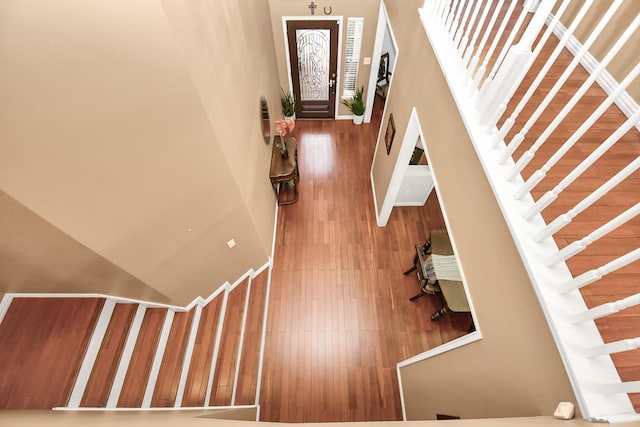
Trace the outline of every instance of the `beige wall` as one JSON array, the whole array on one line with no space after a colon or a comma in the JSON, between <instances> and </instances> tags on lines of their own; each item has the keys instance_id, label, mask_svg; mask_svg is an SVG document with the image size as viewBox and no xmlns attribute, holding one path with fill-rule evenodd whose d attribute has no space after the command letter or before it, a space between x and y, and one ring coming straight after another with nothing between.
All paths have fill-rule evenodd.
<instances>
[{"instance_id":1,"label":"beige wall","mask_svg":"<svg viewBox=\"0 0 640 427\"><path fill-rule=\"evenodd\" d=\"M168 299L128 273L70 237L0 190L0 273L0 294L7 292L36 292L40 293L59 292L91 292L112 294L127 297L166 302Z\"/></svg>"},{"instance_id":2,"label":"beige wall","mask_svg":"<svg viewBox=\"0 0 640 427\"><path fill-rule=\"evenodd\" d=\"M632 21L640 12L640 3L636 0L625 0L606 26L602 34L590 49L590 53L598 60L602 60L616 41ZM640 31L636 31L630 39L607 67L607 71L620 83L628 73L637 64L640 51ZM612 4L614 0L599 0L594 2L582 22L576 30L575 36L580 42L585 43L592 31ZM561 20L565 27L568 27L584 2L572 2ZM631 85L627 91L636 101L640 102L640 79L636 79Z\"/></svg>"},{"instance_id":3,"label":"beige wall","mask_svg":"<svg viewBox=\"0 0 640 427\"><path fill-rule=\"evenodd\" d=\"M200 1L162 0L163 5L178 41L184 50L185 57L207 115L212 124L231 174L259 239L248 243L258 245L263 253L270 254L272 245L275 205L274 195L268 178L272 146L264 144L260 122L259 96L265 96L269 106L272 130L274 136L273 121L281 116L280 97L275 51L271 37L272 32L268 1L251 2L232 0ZM246 246L240 250L247 251Z\"/></svg>"},{"instance_id":4,"label":"beige wall","mask_svg":"<svg viewBox=\"0 0 640 427\"><path fill-rule=\"evenodd\" d=\"M218 32L245 36L225 38L227 54L209 58L212 63L192 64L193 44L206 44L204 35L190 39L179 31L184 22L175 17L171 2L166 2L178 35L178 43L160 1L97 0L93 2L28 0L2 3L0 10L3 36L0 40L0 131L0 189L78 243L179 304L187 303L198 295L208 295L226 280L233 281L249 268L265 264L270 253L275 201L267 179L269 152L260 135L258 96L263 93L275 104L278 85L273 51L256 41L271 28L265 4L252 13L235 5L203 11L212 15L226 12L216 23ZM203 93L201 74L218 63L220 91ZM241 15L245 26L256 31L237 31ZM232 251L224 243L233 237L238 244ZM103 292L110 292L111 284L105 279Z\"/></svg>"},{"instance_id":5,"label":"beige wall","mask_svg":"<svg viewBox=\"0 0 640 427\"><path fill-rule=\"evenodd\" d=\"M318 6L315 10L316 16L324 17L324 9L332 10L331 16L343 16L341 58L338 62L343 65L345 50L347 17L364 17L364 24L357 87L364 86L364 93L367 93L368 83L372 65L363 65L363 57L371 57L375 38L380 0L354 0L335 2L324 0L314 2ZM278 65L280 86L288 91L289 81L282 21L283 16L311 16L308 7L310 1L302 0L269 0L276 56ZM344 70L340 69L340 84L336 96L341 100L342 88L342 83L344 79ZM347 115L351 117L351 113L344 105L340 104L337 115ZM277 110L281 113L281 109Z\"/></svg>"},{"instance_id":6,"label":"beige wall","mask_svg":"<svg viewBox=\"0 0 640 427\"><path fill-rule=\"evenodd\" d=\"M43 426L58 427L93 426L98 427L120 425L146 427L180 426L184 427L199 426L224 426L253 427L257 425L270 426L277 426L290 425L277 423L241 421L230 421L226 419L216 420L207 415L210 411L172 411L154 412L122 413L97 412L85 413L41 411L3 411L2 415L3 427L20 427ZM454 423L459 427L584 427L593 425L581 420L559 420L548 417L497 419L487 420L459 420ZM357 426L386 427L429 427L452 426L451 421L421 421L417 422L361 422ZM323 423L323 427L353 426L353 423ZM295 425L302 427L319 425L310 423L300 423Z\"/></svg>"},{"instance_id":7,"label":"beige wall","mask_svg":"<svg viewBox=\"0 0 640 427\"><path fill-rule=\"evenodd\" d=\"M402 141L412 107L416 107L441 194L441 200L449 221L483 336L483 340L401 369L401 373L408 419L434 419L436 412L470 418L551 415L559 401L575 401L568 379L523 265L485 176L433 52L424 33L416 11L423 0L386 0L387 8L400 51L386 113L393 112L397 128L396 141ZM383 141L378 141L378 149L373 171L379 208L386 192L392 169L401 144L394 144L388 157Z\"/></svg>"}]
</instances>

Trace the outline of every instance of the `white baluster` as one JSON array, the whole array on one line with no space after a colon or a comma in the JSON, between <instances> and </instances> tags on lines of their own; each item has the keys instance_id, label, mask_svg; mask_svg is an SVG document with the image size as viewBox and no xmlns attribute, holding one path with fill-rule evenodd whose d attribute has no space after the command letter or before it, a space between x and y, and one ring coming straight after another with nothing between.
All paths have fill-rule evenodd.
<instances>
[{"instance_id":1,"label":"white baluster","mask_svg":"<svg viewBox=\"0 0 640 427\"><path fill-rule=\"evenodd\" d=\"M582 7L555 48L534 80L528 88L527 91L518 104L511 115L505 122L493 140L493 146L497 147L500 142L504 139L515 123L516 120L535 92L551 68L578 26L592 5L594 0L588 0ZM511 156L515 148L511 151L505 151L500 159L499 163L503 164L507 158ZM565 0L559 12L563 12L570 1ZM557 20L549 25L555 27Z\"/></svg>"},{"instance_id":2,"label":"white baluster","mask_svg":"<svg viewBox=\"0 0 640 427\"><path fill-rule=\"evenodd\" d=\"M639 214L640 214L640 202L639 202L621 214L583 238L570 244L550 257L545 261L545 265L550 266L554 265L571 257L584 250L589 245L619 227Z\"/></svg>"},{"instance_id":3,"label":"white baluster","mask_svg":"<svg viewBox=\"0 0 640 427\"><path fill-rule=\"evenodd\" d=\"M638 248L596 269L593 269L584 273L577 277L566 282L558 287L557 291L562 294L579 289L592 283L611 273L628 265L640 259L640 248Z\"/></svg>"},{"instance_id":4,"label":"white baluster","mask_svg":"<svg viewBox=\"0 0 640 427\"><path fill-rule=\"evenodd\" d=\"M545 164L530 177L519 189L514 195L515 199L520 199L526 195L542 181L548 172L580 139L595 123L599 119L634 80L640 73L640 62L625 78L622 82L571 136L548 160ZM546 130L536 141L533 145L522 157L518 162L516 166L511 168L511 172L507 177L512 179L511 173L517 174L521 172L528 162L532 159L534 154L545 141L542 137L546 134ZM549 126L553 126L559 114ZM589 83L588 88L592 85L588 80L584 83Z\"/></svg>"},{"instance_id":5,"label":"white baluster","mask_svg":"<svg viewBox=\"0 0 640 427\"><path fill-rule=\"evenodd\" d=\"M551 236L571 222L575 217L602 197L633 173L640 168L640 155L636 159L620 171L574 207L564 214L560 215L545 227L533 236L534 241L539 242Z\"/></svg>"},{"instance_id":6,"label":"white baluster","mask_svg":"<svg viewBox=\"0 0 640 427\"><path fill-rule=\"evenodd\" d=\"M622 352L636 349L640 347L640 337L635 338L622 340L602 345L590 348L585 350L585 355L588 357L593 357L602 355Z\"/></svg>"},{"instance_id":7,"label":"white baluster","mask_svg":"<svg viewBox=\"0 0 640 427\"><path fill-rule=\"evenodd\" d=\"M480 9L484 2L481 0L476 2L473 12L462 38L459 46L458 47L458 51L460 58L462 58L467 46L469 40L470 34L474 26L477 17L479 13Z\"/></svg>"},{"instance_id":8,"label":"white baluster","mask_svg":"<svg viewBox=\"0 0 640 427\"><path fill-rule=\"evenodd\" d=\"M449 34L450 34L452 40L454 40L455 36L460 24L460 18L463 10L465 10L466 2L468 0L462 0L459 6L454 19L449 30Z\"/></svg>"},{"instance_id":9,"label":"white baluster","mask_svg":"<svg viewBox=\"0 0 640 427\"><path fill-rule=\"evenodd\" d=\"M445 31L449 33L455 14L459 1L460 0L454 0L449 12L447 18L445 22Z\"/></svg>"},{"instance_id":10,"label":"white baluster","mask_svg":"<svg viewBox=\"0 0 640 427\"><path fill-rule=\"evenodd\" d=\"M582 312L571 317L571 322L575 324L581 323L585 321L598 319L620 311L640 304L640 293L638 293L629 297L613 302L606 303Z\"/></svg>"},{"instance_id":11,"label":"white baluster","mask_svg":"<svg viewBox=\"0 0 640 427\"><path fill-rule=\"evenodd\" d=\"M474 1L482 1L480 0L468 0L467 6L461 21L457 29L456 30L455 35L453 41L453 46L456 50L464 33L464 29L472 9L474 8Z\"/></svg>"},{"instance_id":12,"label":"white baluster","mask_svg":"<svg viewBox=\"0 0 640 427\"><path fill-rule=\"evenodd\" d=\"M450 6L450 1L448 0L444 0L437 16L438 16L438 21L439 21L444 25L446 18L446 16Z\"/></svg>"},{"instance_id":13,"label":"white baluster","mask_svg":"<svg viewBox=\"0 0 640 427\"><path fill-rule=\"evenodd\" d=\"M432 15L434 19L437 19L437 17L442 6L442 4L444 0L434 0L433 4Z\"/></svg>"},{"instance_id":14,"label":"white baluster","mask_svg":"<svg viewBox=\"0 0 640 427\"><path fill-rule=\"evenodd\" d=\"M597 387L597 391L602 394L609 394L636 393L640 392L640 381L630 381L628 382L622 382L613 384L601 385Z\"/></svg>"},{"instance_id":15,"label":"white baluster","mask_svg":"<svg viewBox=\"0 0 640 427\"><path fill-rule=\"evenodd\" d=\"M505 0L498 0L497 4L487 27L483 34L481 41L478 47L475 51L475 55L474 55L468 68L467 73L466 79L471 80L473 79L473 75L480 60L480 56L487 42L493 28L502 9ZM469 93L469 96L474 96L477 85L474 79L471 85Z\"/></svg>"},{"instance_id":16,"label":"white baluster","mask_svg":"<svg viewBox=\"0 0 640 427\"><path fill-rule=\"evenodd\" d=\"M553 32L553 25L547 26L533 53L532 46L535 39L539 34L556 1L552 0L541 4L531 20L518 44L513 47L507 59L515 53L522 57L522 61L516 61L511 64L505 59L503 66L498 70L498 74L485 95L484 104L485 108L479 119L480 123L484 125L488 130L492 130L506 109L508 103L533 64L546 42ZM564 11L563 8L554 18L554 23ZM566 7L563 2L562 6Z\"/></svg>"},{"instance_id":17,"label":"white baluster","mask_svg":"<svg viewBox=\"0 0 640 427\"><path fill-rule=\"evenodd\" d=\"M476 27L470 42L467 47L465 52L463 56L463 63L466 68L470 61L474 51L477 40L484 26L485 21L491 8L493 0L487 0L484 2L484 8L479 21L475 27ZM469 75L469 79L472 77Z\"/></svg>"},{"instance_id":18,"label":"white baluster","mask_svg":"<svg viewBox=\"0 0 640 427\"><path fill-rule=\"evenodd\" d=\"M522 128L507 146L506 150L501 157L499 161L503 162L512 155L524 139L527 133L538 120L543 112L549 105L559 90L564 84L583 58L588 52L589 47L595 42L611 18L622 2L622 0L616 0L598 23L582 47L576 54L573 59L548 93Z\"/></svg>"},{"instance_id":19,"label":"white baluster","mask_svg":"<svg viewBox=\"0 0 640 427\"><path fill-rule=\"evenodd\" d=\"M522 215L526 219L530 219L541 212L553 202L564 189L578 178L583 173L623 136L629 131L640 118L640 109L625 121L626 122L592 152L575 168L564 178L558 183L554 189L546 193L532 206Z\"/></svg>"},{"instance_id":20,"label":"white baluster","mask_svg":"<svg viewBox=\"0 0 640 427\"><path fill-rule=\"evenodd\" d=\"M493 40L487 53L484 58L483 62L476 75L474 80L473 87L480 88L480 83L486 71L489 61L493 54L501 38L512 15L518 0L512 0L511 4L510 4L505 16Z\"/></svg>"},{"instance_id":21,"label":"white baluster","mask_svg":"<svg viewBox=\"0 0 640 427\"><path fill-rule=\"evenodd\" d=\"M507 39L504 44L499 55L481 89L477 105L477 109L481 109L480 103L485 96L498 70L502 65L503 62L512 46L514 41L528 14L524 7L520 13L516 22L512 28Z\"/></svg>"},{"instance_id":22,"label":"white baluster","mask_svg":"<svg viewBox=\"0 0 640 427\"><path fill-rule=\"evenodd\" d=\"M632 24L615 43L613 47L602 60L597 67L584 82L569 101L555 117L531 147L525 153L517 163L516 167L511 168L507 175L507 180L511 181L516 176L522 171L535 156L537 151L577 104L585 93L590 89L592 85L597 79L632 35L640 24L640 15L638 15ZM560 88L555 85L548 96L553 94L552 99ZM598 116L593 119L594 123ZM593 115L589 118L592 119Z\"/></svg>"}]
</instances>

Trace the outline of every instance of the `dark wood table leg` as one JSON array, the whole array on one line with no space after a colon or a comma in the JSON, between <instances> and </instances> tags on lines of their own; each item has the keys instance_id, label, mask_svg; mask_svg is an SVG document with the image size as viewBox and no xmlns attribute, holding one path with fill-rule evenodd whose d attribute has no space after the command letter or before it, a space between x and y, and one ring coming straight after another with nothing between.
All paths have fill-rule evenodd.
<instances>
[{"instance_id":1,"label":"dark wood table leg","mask_svg":"<svg viewBox=\"0 0 640 427\"><path fill-rule=\"evenodd\" d=\"M431 320L434 321L436 321L447 314L450 311L448 307L446 305L441 308L441 309L437 311L431 316Z\"/></svg>"}]
</instances>

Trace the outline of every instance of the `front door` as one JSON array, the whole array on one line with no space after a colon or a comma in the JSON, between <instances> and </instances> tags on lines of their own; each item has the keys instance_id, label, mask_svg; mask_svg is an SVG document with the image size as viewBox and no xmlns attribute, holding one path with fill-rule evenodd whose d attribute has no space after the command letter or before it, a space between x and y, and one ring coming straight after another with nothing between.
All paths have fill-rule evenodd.
<instances>
[{"instance_id":1,"label":"front door","mask_svg":"<svg viewBox=\"0 0 640 427\"><path fill-rule=\"evenodd\" d=\"M338 35L338 22L333 20L314 20L312 21L287 21L287 33L291 65L290 63L294 95L297 102L295 115L299 118L335 118Z\"/></svg>"}]
</instances>

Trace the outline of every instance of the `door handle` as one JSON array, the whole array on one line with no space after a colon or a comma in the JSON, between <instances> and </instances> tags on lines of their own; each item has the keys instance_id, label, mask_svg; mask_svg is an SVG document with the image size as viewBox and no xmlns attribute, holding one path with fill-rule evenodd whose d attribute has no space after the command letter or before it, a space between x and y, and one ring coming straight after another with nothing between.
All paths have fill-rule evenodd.
<instances>
[{"instance_id":1,"label":"door handle","mask_svg":"<svg viewBox=\"0 0 640 427\"><path fill-rule=\"evenodd\" d=\"M335 82L335 79L330 79L329 82L329 86L330 88L334 86Z\"/></svg>"}]
</instances>

